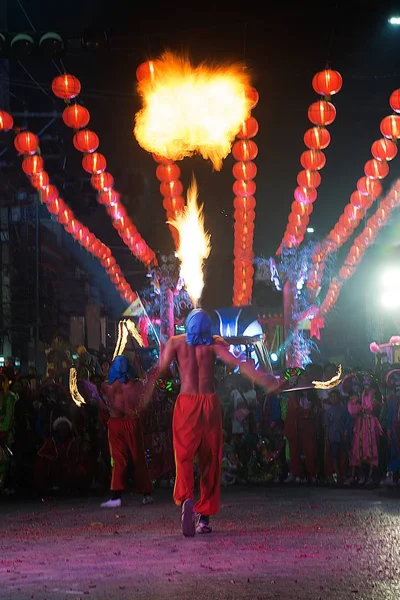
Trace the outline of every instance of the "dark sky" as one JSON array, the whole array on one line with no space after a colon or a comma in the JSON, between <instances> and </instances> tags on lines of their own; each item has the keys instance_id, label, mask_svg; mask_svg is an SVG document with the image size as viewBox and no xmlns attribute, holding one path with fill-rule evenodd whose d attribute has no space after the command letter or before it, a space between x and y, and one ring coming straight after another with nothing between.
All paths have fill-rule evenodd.
<instances>
[{"instance_id":1,"label":"dark sky","mask_svg":"<svg viewBox=\"0 0 400 600\"><path fill-rule=\"evenodd\" d=\"M370 155L371 142L380 137L379 123L390 111L388 99L391 92L400 86L400 30L389 26L386 19L396 12L396 3L359 2L201 3L152 2L73 0L63 3L46 0L35 2L20 0L37 31L57 30L71 37L80 35L87 27L108 29L115 49L107 53L68 55L65 60L66 69L79 77L82 83L81 99L92 113L92 127L100 134L100 149L106 156L118 190L125 194L130 213L142 234L153 248L168 252L172 247L155 175L155 163L138 146L132 135L133 117L139 105L134 91L137 64L167 48L187 51L194 61L244 60L252 73L254 83L260 94L260 101L254 113L260 124L258 159L255 253L267 256L273 254L280 242L286 223L300 166L299 157L304 148L303 135L309 125L307 111L309 104L317 99L311 85L312 76L328 62L343 74L343 90L334 99L338 120L329 127L332 141L326 152L327 161L310 225L323 237L342 213ZM182 162L183 181L187 183L193 170L199 182L201 200L205 202L206 225L211 230L213 250L207 268L206 306L229 305L232 292L233 206L231 158L227 159L221 173L212 173L211 165L198 158ZM25 71L15 61L11 66L12 107L17 110L25 103L30 110L61 108L48 92L51 80L57 72L52 63L31 57L20 62L44 89L38 90ZM84 222L107 242L120 245L101 206L90 213L74 198L71 203ZM66 154L65 177L82 176L75 150L61 124L60 129ZM17 0L8 0L8 26L11 31L28 31L30 27ZM385 181L385 190L400 174L400 161L399 157L391 165L390 175ZM136 269L121 249L118 255L126 270ZM340 302L352 305L351 294L345 290ZM37 130L42 123L31 120L28 125ZM138 286L144 279L131 280Z\"/></svg>"}]
</instances>

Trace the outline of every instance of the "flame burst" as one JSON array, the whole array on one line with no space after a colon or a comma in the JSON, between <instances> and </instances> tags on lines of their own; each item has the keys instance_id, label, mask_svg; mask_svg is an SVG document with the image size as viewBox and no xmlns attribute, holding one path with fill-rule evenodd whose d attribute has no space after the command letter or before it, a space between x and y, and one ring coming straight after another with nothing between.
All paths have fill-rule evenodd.
<instances>
[{"instance_id":1,"label":"flame burst","mask_svg":"<svg viewBox=\"0 0 400 600\"><path fill-rule=\"evenodd\" d=\"M195 178L193 177L192 183L188 190L187 197L187 203L182 212L175 218L167 222L178 230L179 236L179 246L177 250L177 254L181 264L181 277L194 307L196 308L204 287L204 263L211 251L210 236L204 229L204 224L203 205L198 206L198 190Z\"/></svg>"},{"instance_id":2,"label":"flame burst","mask_svg":"<svg viewBox=\"0 0 400 600\"><path fill-rule=\"evenodd\" d=\"M153 62L154 70L152 77L143 79L138 84L138 92L142 98L143 108L136 114L134 134L140 146L147 151L174 160L180 160L197 152L205 159L210 159L215 169L220 171L223 159L230 153L232 144L242 124L250 115L252 102L244 92L249 86L249 78L241 66L236 65L209 67L204 64L194 68L188 59L167 52L163 54L159 60Z\"/></svg>"}]
</instances>

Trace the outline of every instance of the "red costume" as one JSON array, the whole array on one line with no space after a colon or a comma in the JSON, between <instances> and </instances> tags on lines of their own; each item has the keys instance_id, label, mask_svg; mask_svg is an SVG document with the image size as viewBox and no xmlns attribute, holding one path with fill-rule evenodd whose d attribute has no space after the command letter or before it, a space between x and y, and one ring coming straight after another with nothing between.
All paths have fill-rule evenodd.
<instances>
[{"instance_id":1,"label":"red costume","mask_svg":"<svg viewBox=\"0 0 400 600\"><path fill-rule=\"evenodd\" d=\"M214 515L219 511L220 491L220 479L222 459L222 444L223 440L221 408L219 399L216 394L204 394L198 395L180 394L176 401L173 418L173 438L176 468L176 480L174 492L174 502L179 505L188 498L193 498L194 492L194 482L193 463L196 455L200 473L200 498L194 507L197 513L207 515Z\"/></svg>"},{"instance_id":2,"label":"red costume","mask_svg":"<svg viewBox=\"0 0 400 600\"><path fill-rule=\"evenodd\" d=\"M284 432L289 444L291 473L296 478L301 477L302 469L301 457L304 456L307 475L312 478L317 477L317 438L316 405L305 394L301 396L299 392L291 392L289 397L288 410L286 419Z\"/></svg>"}]
</instances>

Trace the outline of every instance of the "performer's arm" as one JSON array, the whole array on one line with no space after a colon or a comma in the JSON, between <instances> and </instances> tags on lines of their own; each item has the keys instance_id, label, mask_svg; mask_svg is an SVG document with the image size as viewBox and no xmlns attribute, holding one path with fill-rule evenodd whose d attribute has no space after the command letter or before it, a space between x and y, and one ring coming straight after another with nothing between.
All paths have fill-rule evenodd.
<instances>
[{"instance_id":1,"label":"performer's arm","mask_svg":"<svg viewBox=\"0 0 400 600\"><path fill-rule=\"evenodd\" d=\"M143 409L147 406L150 401L152 397L155 383L159 378L163 376L168 372L169 368L175 357L176 353L174 341L174 338L170 338L167 343L163 351L161 359L159 366L154 369L151 373L149 373L147 382L145 387L143 405Z\"/></svg>"},{"instance_id":2,"label":"performer's arm","mask_svg":"<svg viewBox=\"0 0 400 600\"><path fill-rule=\"evenodd\" d=\"M271 374L267 374L259 370L255 370L253 366L246 362L242 362L231 354L226 345L218 342L214 344L215 354L226 364L233 367L239 367L241 374L261 387L266 388L267 392L274 392L279 386L277 379Z\"/></svg>"}]
</instances>

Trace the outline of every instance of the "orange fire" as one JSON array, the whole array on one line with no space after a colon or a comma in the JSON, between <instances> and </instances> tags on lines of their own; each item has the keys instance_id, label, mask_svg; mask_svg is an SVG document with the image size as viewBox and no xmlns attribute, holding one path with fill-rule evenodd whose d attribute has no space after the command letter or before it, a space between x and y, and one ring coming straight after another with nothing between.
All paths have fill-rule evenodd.
<instances>
[{"instance_id":1,"label":"orange fire","mask_svg":"<svg viewBox=\"0 0 400 600\"><path fill-rule=\"evenodd\" d=\"M186 289L194 307L196 308L204 287L204 263L211 251L210 236L204 229L204 224L203 205L198 206L198 193L197 184L195 178L193 177L192 183L188 190L187 197L187 203L182 212L172 220L167 222L173 226L178 230L179 236L179 246L177 250L177 254L181 264L181 269L180 273Z\"/></svg>"},{"instance_id":2,"label":"orange fire","mask_svg":"<svg viewBox=\"0 0 400 600\"><path fill-rule=\"evenodd\" d=\"M230 65L214 67L202 64L194 68L188 59L166 52L153 65L152 77L142 79L138 84L138 92L142 98L143 108L136 114L134 134L140 146L147 151L174 160L180 160L197 152L205 159L210 159L215 169L220 171L222 162L230 152L233 141L242 124L250 115L252 101L245 93L249 86L249 78L240 65Z\"/></svg>"}]
</instances>

